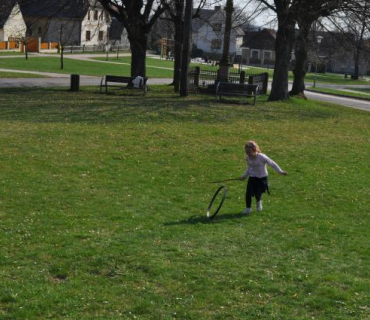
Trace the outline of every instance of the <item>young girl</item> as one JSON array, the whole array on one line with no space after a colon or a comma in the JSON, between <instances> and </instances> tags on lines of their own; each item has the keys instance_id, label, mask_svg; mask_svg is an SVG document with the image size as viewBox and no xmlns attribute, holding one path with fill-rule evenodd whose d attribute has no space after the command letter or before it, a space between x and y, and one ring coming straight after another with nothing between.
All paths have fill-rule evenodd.
<instances>
[{"instance_id":1,"label":"young girl","mask_svg":"<svg viewBox=\"0 0 370 320\"><path fill-rule=\"evenodd\" d=\"M274 161L261 152L259 147L256 142L252 141L248 141L245 146L245 150L247 155L246 160L248 166L245 172L241 178L240 176L240 180L245 180L249 175L246 192L246 208L243 212L243 214L250 214L252 210L251 207L252 197L256 197L257 207L257 211L262 211L262 202L261 198L263 193L268 192L269 194L268 178L268 174L266 166L267 164L273 168L277 172L282 175L287 175L287 172L283 171Z\"/></svg>"}]
</instances>

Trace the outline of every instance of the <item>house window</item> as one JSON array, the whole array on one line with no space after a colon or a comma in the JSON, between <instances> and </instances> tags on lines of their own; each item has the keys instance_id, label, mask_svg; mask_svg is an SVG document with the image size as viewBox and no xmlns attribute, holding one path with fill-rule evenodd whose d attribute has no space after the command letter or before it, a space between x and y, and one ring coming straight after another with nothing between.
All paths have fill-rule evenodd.
<instances>
[{"instance_id":1,"label":"house window","mask_svg":"<svg viewBox=\"0 0 370 320\"><path fill-rule=\"evenodd\" d=\"M219 39L213 39L211 43L211 48L214 49L221 49L221 47L222 41Z\"/></svg>"},{"instance_id":2,"label":"house window","mask_svg":"<svg viewBox=\"0 0 370 320\"><path fill-rule=\"evenodd\" d=\"M86 40L86 41L90 41L91 39L91 32L90 31L86 31L86 38L85 36Z\"/></svg>"},{"instance_id":3,"label":"house window","mask_svg":"<svg viewBox=\"0 0 370 320\"><path fill-rule=\"evenodd\" d=\"M96 9L94 12L94 20L98 20L98 12Z\"/></svg>"},{"instance_id":4,"label":"house window","mask_svg":"<svg viewBox=\"0 0 370 320\"><path fill-rule=\"evenodd\" d=\"M104 38L104 32L103 31L99 31L98 38L99 41L102 41Z\"/></svg>"},{"instance_id":5,"label":"house window","mask_svg":"<svg viewBox=\"0 0 370 320\"><path fill-rule=\"evenodd\" d=\"M222 24L218 23L214 24L213 25L213 31L217 32L222 30Z\"/></svg>"},{"instance_id":6,"label":"house window","mask_svg":"<svg viewBox=\"0 0 370 320\"><path fill-rule=\"evenodd\" d=\"M41 35L42 33L42 28L40 27L38 27L38 35Z\"/></svg>"},{"instance_id":7,"label":"house window","mask_svg":"<svg viewBox=\"0 0 370 320\"><path fill-rule=\"evenodd\" d=\"M264 60L272 60L272 56L270 51L266 51L268 52L264 52Z\"/></svg>"},{"instance_id":8,"label":"house window","mask_svg":"<svg viewBox=\"0 0 370 320\"><path fill-rule=\"evenodd\" d=\"M91 14L89 9L88 11L88 20L92 19L91 18Z\"/></svg>"},{"instance_id":9,"label":"house window","mask_svg":"<svg viewBox=\"0 0 370 320\"><path fill-rule=\"evenodd\" d=\"M252 50L251 53L251 58L254 59L259 59L259 50Z\"/></svg>"}]
</instances>

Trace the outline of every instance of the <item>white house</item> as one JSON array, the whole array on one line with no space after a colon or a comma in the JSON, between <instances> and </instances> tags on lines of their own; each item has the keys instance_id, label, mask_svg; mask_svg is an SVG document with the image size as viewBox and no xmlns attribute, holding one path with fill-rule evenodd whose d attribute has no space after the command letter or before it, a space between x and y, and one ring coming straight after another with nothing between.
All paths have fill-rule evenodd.
<instances>
[{"instance_id":1,"label":"white house","mask_svg":"<svg viewBox=\"0 0 370 320\"><path fill-rule=\"evenodd\" d=\"M8 41L14 39L19 39L25 36L26 32L26 24L23 18L23 16L20 10L19 4L15 1L0 1L0 41Z\"/></svg>"},{"instance_id":2,"label":"white house","mask_svg":"<svg viewBox=\"0 0 370 320\"><path fill-rule=\"evenodd\" d=\"M216 6L213 10L207 9L201 9L199 13L199 18L193 19L192 30L192 39L193 45L202 50L204 54L208 54L212 57L221 57L223 50L223 44L225 28L225 10L221 9L221 6ZM230 41L230 55L234 55L235 53L240 51L243 41L244 31L239 27L233 27L231 32Z\"/></svg>"},{"instance_id":3,"label":"white house","mask_svg":"<svg viewBox=\"0 0 370 320\"><path fill-rule=\"evenodd\" d=\"M36 0L23 3L21 7L27 26L27 36L40 37L42 42L63 42L63 44L90 45L107 44L109 29L111 22L111 17L103 8L97 0Z\"/></svg>"}]
</instances>

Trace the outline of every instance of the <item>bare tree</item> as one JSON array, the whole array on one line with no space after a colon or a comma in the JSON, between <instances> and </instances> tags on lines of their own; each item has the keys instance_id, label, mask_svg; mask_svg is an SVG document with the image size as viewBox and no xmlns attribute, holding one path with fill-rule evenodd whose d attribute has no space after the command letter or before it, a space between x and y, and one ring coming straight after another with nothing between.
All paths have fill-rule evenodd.
<instances>
[{"instance_id":1,"label":"bare tree","mask_svg":"<svg viewBox=\"0 0 370 320\"><path fill-rule=\"evenodd\" d=\"M370 5L368 1L364 1L354 1L349 5L344 6L342 11L335 14L329 17L329 20L336 28L346 38L346 42L351 44L352 48L354 64L354 70L353 79L359 79L359 68L361 57L365 56L367 52L366 39L369 35L370 11Z\"/></svg>"},{"instance_id":2,"label":"bare tree","mask_svg":"<svg viewBox=\"0 0 370 320\"><path fill-rule=\"evenodd\" d=\"M267 8L275 12L277 18L278 28L276 36L275 49L275 56L276 54L273 81L271 91L269 98L270 101L285 100L289 98L288 87L288 74L293 46L295 41L295 27L297 20L297 12L301 1L305 0L289 0L291 1L283 0L255 0L262 4Z\"/></svg>"},{"instance_id":3,"label":"bare tree","mask_svg":"<svg viewBox=\"0 0 370 320\"><path fill-rule=\"evenodd\" d=\"M184 28L185 6L185 0L175 0L171 2L168 2L164 5L166 9L166 17L163 19L167 19L173 22L174 28L174 73L173 82L176 93L179 89L180 83L180 78L182 62L182 48L184 32L185 32ZM199 12L204 6L207 0L201 0L198 4L196 9L192 13L192 18L195 18L199 16ZM188 30L185 31L188 32Z\"/></svg>"},{"instance_id":4,"label":"bare tree","mask_svg":"<svg viewBox=\"0 0 370 320\"><path fill-rule=\"evenodd\" d=\"M357 0L329 0L325 1L313 0L255 0L262 5L276 13L278 24L278 28L276 37L275 50L276 57L275 62L274 74L271 92L269 98L270 101L279 100L284 100L289 98L288 85L288 72L290 64L292 49L295 43L296 37L295 27L298 22L300 28L299 41L297 46L298 52L298 61L295 73L296 81L294 90L292 92L301 92L304 87L303 81L305 74L304 68L307 57L307 53L305 47L309 29L311 24L316 20L331 13L339 7L348 9L348 7Z\"/></svg>"},{"instance_id":5,"label":"bare tree","mask_svg":"<svg viewBox=\"0 0 370 320\"><path fill-rule=\"evenodd\" d=\"M296 39L295 46L295 65L293 71L294 78L293 83L292 90L290 91L290 95L304 94L305 86L304 80L306 75L307 59L307 44L310 31L313 24L321 18L326 17L340 8L340 1L336 0L329 0L325 1L319 0L312 0L310 1L303 1L297 10L296 15L297 24L299 28Z\"/></svg>"},{"instance_id":6,"label":"bare tree","mask_svg":"<svg viewBox=\"0 0 370 320\"><path fill-rule=\"evenodd\" d=\"M167 1L161 0L157 3L153 0L98 0L108 12L122 22L127 31L132 56L131 65L131 76L141 76L145 77L146 73L146 52L149 32L155 22L165 10L164 5Z\"/></svg>"}]
</instances>

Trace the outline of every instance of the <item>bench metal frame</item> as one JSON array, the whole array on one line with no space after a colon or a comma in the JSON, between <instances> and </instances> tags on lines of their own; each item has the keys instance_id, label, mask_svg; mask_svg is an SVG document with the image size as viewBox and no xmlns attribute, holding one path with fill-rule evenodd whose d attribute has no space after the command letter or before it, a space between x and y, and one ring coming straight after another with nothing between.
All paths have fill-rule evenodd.
<instances>
[{"instance_id":1,"label":"bench metal frame","mask_svg":"<svg viewBox=\"0 0 370 320\"><path fill-rule=\"evenodd\" d=\"M258 85L256 84L230 83L232 82L220 82L217 84L216 91L216 99L219 98L220 102L223 95L230 96L242 96L255 98L253 103L255 106L258 93Z\"/></svg>"}]
</instances>

